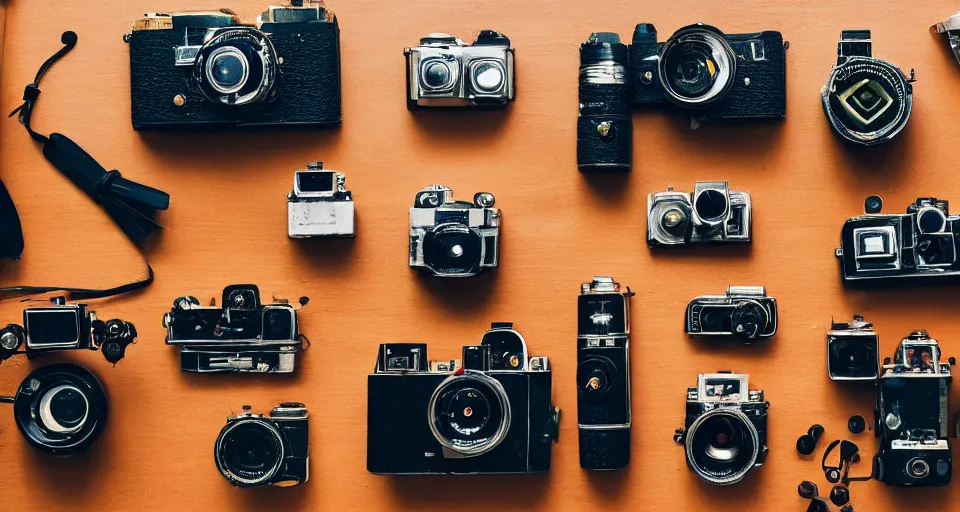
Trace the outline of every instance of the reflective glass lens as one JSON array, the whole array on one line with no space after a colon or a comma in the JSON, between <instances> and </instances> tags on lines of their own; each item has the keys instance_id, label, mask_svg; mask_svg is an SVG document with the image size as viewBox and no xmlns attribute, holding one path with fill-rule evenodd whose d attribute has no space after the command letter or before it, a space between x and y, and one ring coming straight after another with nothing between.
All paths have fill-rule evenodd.
<instances>
[{"instance_id":1,"label":"reflective glass lens","mask_svg":"<svg viewBox=\"0 0 960 512\"><path fill-rule=\"evenodd\" d=\"M692 436L688 444L689 456L696 472L709 481L717 483L731 483L740 479L752 468L756 460L758 448L752 433L752 426L739 417L729 414L714 414L710 414L694 431L688 434Z\"/></svg>"},{"instance_id":2,"label":"reflective glass lens","mask_svg":"<svg viewBox=\"0 0 960 512\"><path fill-rule=\"evenodd\" d=\"M75 431L81 427L88 413L89 405L85 396L75 387L68 385L60 385L49 390L41 397L39 405L39 414L42 425L53 432L66 433Z\"/></svg>"},{"instance_id":3,"label":"reflective glass lens","mask_svg":"<svg viewBox=\"0 0 960 512\"><path fill-rule=\"evenodd\" d=\"M482 255L480 234L468 228L457 228L447 229L439 228L429 232L425 237L423 246L424 256L424 262L431 268L440 273L459 274L473 272L478 270Z\"/></svg>"},{"instance_id":4,"label":"reflective glass lens","mask_svg":"<svg viewBox=\"0 0 960 512\"><path fill-rule=\"evenodd\" d=\"M670 53L667 57L666 68L669 74L668 79L676 92L683 96L692 97L698 97L708 92L718 78L718 65L712 56L710 47L702 43L691 43Z\"/></svg>"},{"instance_id":5,"label":"reflective glass lens","mask_svg":"<svg viewBox=\"0 0 960 512\"><path fill-rule=\"evenodd\" d=\"M725 216L728 210L728 197L719 190L709 189L703 191L697 196L695 204L697 215L704 220L718 220Z\"/></svg>"},{"instance_id":6,"label":"reflective glass lens","mask_svg":"<svg viewBox=\"0 0 960 512\"><path fill-rule=\"evenodd\" d=\"M450 382L437 391L432 413L435 432L455 450L466 452L485 452L498 445L505 430L506 412L503 407L507 400L492 386L475 377L461 377Z\"/></svg>"},{"instance_id":7,"label":"reflective glass lens","mask_svg":"<svg viewBox=\"0 0 960 512\"><path fill-rule=\"evenodd\" d=\"M452 72L447 62L439 60L430 60L424 67L422 77L425 84L432 89L439 89L447 87L450 83L452 79Z\"/></svg>"},{"instance_id":8,"label":"reflective glass lens","mask_svg":"<svg viewBox=\"0 0 960 512\"><path fill-rule=\"evenodd\" d=\"M214 81L220 86L226 89L234 88L240 84L244 78L245 64L236 53L223 53L215 57L212 62Z\"/></svg>"},{"instance_id":9,"label":"reflective glass lens","mask_svg":"<svg viewBox=\"0 0 960 512\"><path fill-rule=\"evenodd\" d=\"M480 91L488 93L495 92L500 89L504 81L504 75L502 69L498 66L489 62L484 62L474 67L473 72L473 83Z\"/></svg>"},{"instance_id":10,"label":"reflective glass lens","mask_svg":"<svg viewBox=\"0 0 960 512\"><path fill-rule=\"evenodd\" d=\"M256 484L271 478L282 462L283 452L282 443L278 434L270 427L258 421L243 421L230 427L229 431L224 435L218 447L217 456L224 470L230 473L232 477L246 484Z\"/></svg>"}]
</instances>

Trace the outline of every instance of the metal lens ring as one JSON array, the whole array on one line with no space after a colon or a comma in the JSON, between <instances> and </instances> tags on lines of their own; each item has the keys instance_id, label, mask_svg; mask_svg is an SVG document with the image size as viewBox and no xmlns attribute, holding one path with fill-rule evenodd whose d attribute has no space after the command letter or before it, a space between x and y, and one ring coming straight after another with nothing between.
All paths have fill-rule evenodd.
<instances>
[{"instance_id":1,"label":"metal lens ring","mask_svg":"<svg viewBox=\"0 0 960 512\"><path fill-rule=\"evenodd\" d=\"M659 54L659 79L668 99L679 105L689 107L703 107L723 99L732 86L736 72L736 57L733 49L718 29L704 25L695 25L681 29L672 35L663 45Z\"/></svg>"},{"instance_id":2,"label":"metal lens ring","mask_svg":"<svg viewBox=\"0 0 960 512\"><path fill-rule=\"evenodd\" d=\"M424 234L423 243L424 264L437 274L464 275L476 273L479 269L483 256L483 248L482 237L478 231L462 224L452 222L438 225Z\"/></svg>"},{"instance_id":3,"label":"metal lens ring","mask_svg":"<svg viewBox=\"0 0 960 512\"><path fill-rule=\"evenodd\" d=\"M258 418L246 418L230 423L222 429L215 445L215 457L217 468L225 478L233 484L242 487L252 487L269 483L281 469L285 455L284 443L278 428L268 421Z\"/></svg>"},{"instance_id":4,"label":"metal lens ring","mask_svg":"<svg viewBox=\"0 0 960 512\"><path fill-rule=\"evenodd\" d=\"M511 424L511 407L505 390L500 382L482 372L466 369L463 374L449 377L442 382L433 393L428 404L428 424L432 434L442 446L467 457L478 456L493 450L504 440Z\"/></svg>"},{"instance_id":5,"label":"metal lens ring","mask_svg":"<svg viewBox=\"0 0 960 512\"><path fill-rule=\"evenodd\" d=\"M105 392L96 377L86 369L73 364L57 364L40 368L31 373L21 384L14 400L14 415L18 428L31 445L55 454L71 454L87 448L101 433L107 418L107 401Z\"/></svg>"},{"instance_id":6,"label":"metal lens ring","mask_svg":"<svg viewBox=\"0 0 960 512\"><path fill-rule=\"evenodd\" d=\"M822 91L823 107L833 130L846 140L863 145L879 144L892 138L904 128L912 112L912 88L903 73L893 65L882 60L866 57L851 57L844 63L835 67Z\"/></svg>"},{"instance_id":7,"label":"metal lens ring","mask_svg":"<svg viewBox=\"0 0 960 512\"><path fill-rule=\"evenodd\" d=\"M459 63L452 55L441 55L439 56L428 57L421 60L419 72L421 86L425 92L436 93L449 92L453 90L459 77Z\"/></svg>"},{"instance_id":8,"label":"metal lens ring","mask_svg":"<svg viewBox=\"0 0 960 512\"><path fill-rule=\"evenodd\" d=\"M671 240L678 243L684 241L688 236L692 222L692 211L687 201L669 200L657 201L650 211L650 218L648 226L656 240Z\"/></svg>"},{"instance_id":9,"label":"metal lens ring","mask_svg":"<svg viewBox=\"0 0 960 512\"><path fill-rule=\"evenodd\" d=\"M274 92L278 73L277 66L279 61L274 46L268 37L260 31L250 28L230 28L217 33L204 44L197 54L194 66L194 76L200 90L208 100L216 103L237 106L252 104L266 100Z\"/></svg>"},{"instance_id":10,"label":"metal lens ring","mask_svg":"<svg viewBox=\"0 0 960 512\"><path fill-rule=\"evenodd\" d=\"M476 94L483 95L493 95L498 94L505 88L507 77L506 69L501 61L494 59L474 59L469 66L469 73L471 88Z\"/></svg>"},{"instance_id":11,"label":"metal lens ring","mask_svg":"<svg viewBox=\"0 0 960 512\"><path fill-rule=\"evenodd\" d=\"M685 451L688 464L698 476L709 483L716 485L731 485L739 482L753 469L761 449L759 435L755 427L741 411L719 408L707 412L698 417L686 432Z\"/></svg>"}]
</instances>

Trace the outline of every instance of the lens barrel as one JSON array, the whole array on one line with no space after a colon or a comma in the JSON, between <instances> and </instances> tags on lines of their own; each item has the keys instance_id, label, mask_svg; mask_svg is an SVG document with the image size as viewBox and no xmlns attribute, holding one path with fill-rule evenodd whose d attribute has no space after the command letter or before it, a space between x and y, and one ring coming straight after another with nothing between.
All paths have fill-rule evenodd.
<instances>
[{"instance_id":1,"label":"lens barrel","mask_svg":"<svg viewBox=\"0 0 960 512\"><path fill-rule=\"evenodd\" d=\"M616 33L594 33L581 47L580 53L579 92L579 115L577 129L577 154L578 168L582 171L608 170L619 171L629 171L632 164L632 124L629 101L629 50Z\"/></svg>"}]
</instances>

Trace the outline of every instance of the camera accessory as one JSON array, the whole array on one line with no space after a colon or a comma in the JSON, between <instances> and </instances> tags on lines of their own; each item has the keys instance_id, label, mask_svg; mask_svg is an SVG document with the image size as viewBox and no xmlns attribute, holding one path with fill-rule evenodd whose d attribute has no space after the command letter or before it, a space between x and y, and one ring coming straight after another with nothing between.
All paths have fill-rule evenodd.
<instances>
[{"instance_id":1,"label":"camera accessory","mask_svg":"<svg viewBox=\"0 0 960 512\"><path fill-rule=\"evenodd\" d=\"M813 499L819 496L818 486L814 482L810 481L802 481L798 486L798 493L800 497L807 499Z\"/></svg>"},{"instance_id":2,"label":"camera accessory","mask_svg":"<svg viewBox=\"0 0 960 512\"><path fill-rule=\"evenodd\" d=\"M807 512L829 512L829 505L822 497L816 497L812 499L810 504L807 509Z\"/></svg>"},{"instance_id":3,"label":"camera accessory","mask_svg":"<svg viewBox=\"0 0 960 512\"><path fill-rule=\"evenodd\" d=\"M419 46L405 49L404 54L407 61L407 105L410 110L420 107L504 107L514 99L514 49L510 47L510 40L504 35L492 30L481 30L473 45L465 45L463 41L447 33L432 33L420 39Z\"/></svg>"},{"instance_id":4,"label":"camera accessory","mask_svg":"<svg viewBox=\"0 0 960 512\"><path fill-rule=\"evenodd\" d=\"M221 430L215 445L215 462L220 473L234 486L247 488L268 485L280 487L290 487L306 483L309 476L309 448L308 415L306 407L302 403L286 402L274 408L268 416L252 413L250 405L243 406L243 413L228 418L226 426Z\"/></svg>"},{"instance_id":5,"label":"camera accessory","mask_svg":"<svg viewBox=\"0 0 960 512\"><path fill-rule=\"evenodd\" d=\"M552 405L552 374L547 357L530 357L523 337L508 323L494 323L477 346L464 346L461 360L431 361L427 358L427 345L420 343L381 344L374 372L368 378L367 468L370 473L389 475L414 474L466 474L541 473L549 470L552 446L558 435L559 410Z\"/></svg>"},{"instance_id":6,"label":"camera accessory","mask_svg":"<svg viewBox=\"0 0 960 512\"><path fill-rule=\"evenodd\" d=\"M0 258L11 259L19 259L24 247L24 243L21 223L18 213L10 195L2 181L0 181Z\"/></svg>"},{"instance_id":7,"label":"camera accessory","mask_svg":"<svg viewBox=\"0 0 960 512\"><path fill-rule=\"evenodd\" d=\"M930 28L935 32L941 34L945 34L948 43L955 57L960 63L960 11L942 22L938 23Z\"/></svg>"},{"instance_id":8,"label":"camera accessory","mask_svg":"<svg viewBox=\"0 0 960 512\"><path fill-rule=\"evenodd\" d=\"M303 338L298 329L297 309L285 301L267 305L261 304L259 289L255 284L225 286L220 307L216 307L213 300L210 307L201 307L198 299L190 296L176 298L170 312L164 315L163 326L167 329L166 344L180 346L181 371L193 372L223 372L290 373L294 371L296 356L303 348Z\"/></svg>"},{"instance_id":9,"label":"camera accessory","mask_svg":"<svg viewBox=\"0 0 960 512\"><path fill-rule=\"evenodd\" d=\"M866 422L863 416L858 415L854 415L849 418L848 423L848 429L852 434L857 435L863 433L866 427Z\"/></svg>"},{"instance_id":10,"label":"camera accessory","mask_svg":"<svg viewBox=\"0 0 960 512\"><path fill-rule=\"evenodd\" d=\"M700 122L709 118L732 119L781 119L785 117L786 101L786 50L788 46L780 32L771 31L743 34L725 34L715 27L699 23L681 28L663 43L657 43L657 29L650 23L641 23L636 26L630 47L631 77L631 98L634 105L662 104L665 99L673 106L690 112L693 116L692 127L698 127Z\"/></svg>"},{"instance_id":11,"label":"camera accessory","mask_svg":"<svg viewBox=\"0 0 960 512\"><path fill-rule=\"evenodd\" d=\"M93 443L103 430L107 417L108 406L105 391L94 375L82 367L71 364L55 364L42 367L30 373L20 385L15 397L2 397L0 401L13 404L15 421L21 433L32 446L57 455L67 455L83 451Z\"/></svg>"},{"instance_id":12,"label":"camera accessory","mask_svg":"<svg viewBox=\"0 0 960 512\"><path fill-rule=\"evenodd\" d=\"M578 299L577 384L580 467L590 470L616 470L625 468L630 462L631 414L629 336L629 305L633 292L606 276L596 276L591 282L582 284Z\"/></svg>"},{"instance_id":13,"label":"camera accessory","mask_svg":"<svg viewBox=\"0 0 960 512\"><path fill-rule=\"evenodd\" d=\"M767 451L766 436L768 402L764 401L763 391L748 389L748 375L721 372L714 374L699 374L696 388L688 388L686 410L685 428L678 430L675 440L684 446L688 466L703 480L714 485L729 485L738 483L754 468L763 465Z\"/></svg>"},{"instance_id":14,"label":"camera accessory","mask_svg":"<svg viewBox=\"0 0 960 512\"><path fill-rule=\"evenodd\" d=\"M846 504L850 501L850 497L849 490L847 487L840 485L835 485L831 490L829 497L832 503L837 506L842 506Z\"/></svg>"},{"instance_id":15,"label":"camera accessory","mask_svg":"<svg viewBox=\"0 0 960 512\"><path fill-rule=\"evenodd\" d=\"M747 343L762 338L769 338L777 332L777 313L776 300L772 297L767 296L764 286L729 286L724 296L708 295L697 297L688 304L685 317L685 330L688 335L699 337L736 337Z\"/></svg>"},{"instance_id":16,"label":"camera accessory","mask_svg":"<svg viewBox=\"0 0 960 512\"><path fill-rule=\"evenodd\" d=\"M855 315L850 323L831 321L831 329L827 334L827 364L828 374L831 380L860 380L875 381L879 374L879 339L871 323L865 322L863 316Z\"/></svg>"},{"instance_id":17,"label":"camera accessory","mask_svg":"<svg viewBox=\"0 0 960 512\"><path fill-rule=\"evenodd\" d=\"M580 48L579 91L579 111L577 125L577 162L580 171L610 170L615 171L629 171L632 164L632 122L628 100L629 88L629 55L627 45L623 44L618 34L605 32L592 33Z\"/></svg>"},{"instance_id":18,"label":"camera accessory","mask_svg":"<svg viewBox=\"0 0 960 512\"><path fill-rule=\"evenodd\" d=\"M67 305L63 297L58 297L51 300L51 306L26 308L23 313L23 325L9 324L0 330L0 362L18 354L26 354L29 359L50 352L75 349L101 350L107 361L115 364L124 357L127 346L135 341L137 332L133 324L117 319L105 321L97 319L95 312L87 310L87 304L75 304Z\"/></svg>"},{"instance_id":19,"label":"camera accessory","mask_svg":"<svg viewBox=\"0 0 960 512\"><path fill-rule=\"evenodd\" d=\"M475 193L473 203L454 200L452 189L441 185L431 185L418 191L410 211L409 267L423 268L434 275L442 277L472 277L485 268L496 267L498 263L501 215L499 209L494 207L495 201L493 194L486 192Z\"/></svg>"},{"instance_id":20,"label":"camera accessory","mask_svg":"<svg viewBox=\"0 0 960 512\"><path fill-rule=\"evenodd\" d=\"M288 196L288 234L290 238L335 237L355 237L355 208L351 192L345 189L345 176L341 173L323 169L322 161L308 164L306 170L296 171L293 189Z\"/></svg>"},{"instance_id":21,"label":"camera accessory","mask_svg":"<svg viewBox=\"0 0 960 512\"><path fill-rule=\"evenodd\" d=\"M870 30L842 30L837 62L821 92L823 108L832 130L845 141L864 146L873 146L888 141L898 134L906 125L912 111L914 74L912 69L909 80L899 68L885 61L873 58Z\"/></svg>"},{"instance_id":22,"label":"camera accessory","mask_svg":"<svg viewBox=\"0 0 960 512\"><path fill-rule=\"evenodd\" d=\"M796 443L796 450L803 456L811 456L815 450L818 443L824 432L824 427L818 424L815 424L809 428L806 434L799 437Z\"/></svg>"},{"instance_id":23,"label":"camera accessory","mask_svg":"<svg viewBox=\"0 0 960 512\"><path fill-rule=\"evenodd\" d=\"M647 200L647 245L653 247L706 243L749 243L751 239L751 201L749 192L730 191L727 182L697 182L693 193L674 192L672 185L666 191L649 194Z\"/></svg>"},{"instance_id":24,"label":"camera accessory","mask_svg":"<svg viewBox=\"0 0 960 512\"><path fill-rule=\"evenodd\" d=\"M319 0L291 0L289 5L271 6L252 23L246 23L230 10L148 14L136 21L124 40L129 44L130 60L132 120L134 129L220 128L238 126L339 126L341 122L341 89L339 28L335 15Z\"/></svg>"},{"instance_id":25,"label":"camera accessory","mask_svg":"<svg viewBox=\"0 0 960 512\"><path fill-rule=\"evenodd\" d=\"M870 284L881 284L888 282L921 281L926 282L951 279L960 276L960 215L950 214L948 201L931 198L919 198L906 208L906 214L881 214L882 202L878 196L871 196L865 203L866 214L846 220L841 231L841 247L834 252L840 264L841 277L845 285Z\"/></svg>"},{"instance_id":26,"label":"camera accessory","mask_svg":"<svg viewBox=\"0 0 960 512\"><path fill-rule=\"evenodd\" d=\"M880 439L880 446L874 460L876 478L891 486L942 486L949 483L952 473L952 458L948 440L949 385L952 378L951 367L956 361L952 358L942 363L939 343L922 330L916 330L901 341L892 361L888 357L884 362L877 390L877 434Z\"/></svg>"}]
</instances>

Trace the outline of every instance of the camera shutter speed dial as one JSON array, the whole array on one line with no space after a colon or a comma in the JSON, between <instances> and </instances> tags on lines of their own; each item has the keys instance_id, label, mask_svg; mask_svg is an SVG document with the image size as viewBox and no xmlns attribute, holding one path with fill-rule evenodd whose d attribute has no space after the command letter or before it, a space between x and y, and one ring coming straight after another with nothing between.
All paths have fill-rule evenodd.
<instances>
[{"instance_id":1,"label":"camera shutter speed dial","mask_svg":"<svg viewBox=\"0 0 960 512\"><path fill-rule=\"evenodd\" d=\"M750 340L757 339L764 330L769 321L769 316L765 308L755 301L746 301L737 305L732 315L732 322L734 335Z\"/></svg>"}]
</instances>

